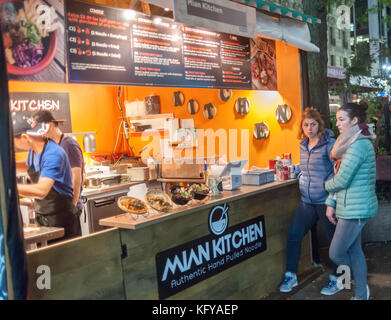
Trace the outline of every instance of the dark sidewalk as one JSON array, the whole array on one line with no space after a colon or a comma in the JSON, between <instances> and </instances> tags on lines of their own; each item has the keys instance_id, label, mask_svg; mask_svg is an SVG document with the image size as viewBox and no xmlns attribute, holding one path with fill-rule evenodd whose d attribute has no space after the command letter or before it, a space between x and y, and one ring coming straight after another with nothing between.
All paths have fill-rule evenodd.
<instances>
[{"instance_id":1,"label":"dark sidewalk","mask_svg":"<svg viewBox=\"0 0 391 320\"><path fill-rule=\"evenodd\" d=\"M322 263L326 260L326 266L314 268L304 274L298 276L299 285L293 289L290 293L280 293L277 287L275 292L268 296L265 300L349 300L354 294L354 283L349 291L346 289L332 296L324 296L320 294L320 290L327 284L329 275L331 270L330 265L330 261L328 258L328 248L323 248L320 253ZM370 300L391 300L391 243L373 243L363 244L364 253L367 260L368 274L368 283L370 290Z\"/></svg>"}]
</instances>

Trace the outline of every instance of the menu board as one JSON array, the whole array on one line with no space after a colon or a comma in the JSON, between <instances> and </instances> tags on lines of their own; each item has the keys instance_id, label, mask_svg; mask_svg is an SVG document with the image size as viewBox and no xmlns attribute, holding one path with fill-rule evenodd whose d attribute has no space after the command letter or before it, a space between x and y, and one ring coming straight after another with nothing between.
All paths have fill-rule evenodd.
<instances>
[{"instance_id":1,"label":"menu board","mask_svg":"<svg viewBox=\"0 0 391 320\"><path fill-rule=\"evenodd\" d=\"M131 56L130 37L130 29L129 18L126 10L77 1L66 1L66 18L68 69L70 82L91 83L110 83L125 84L129 83L129 76L133 69Z\"/></svg>"},{"instance_id":2,"label":"menu board","mask_svg":"<svg viewBox=\"0 0 391 320\"><path fill-rule=\"evenodd\" d=\"M86 3L76 0L68 0L66 9L69 82L101 83L150 86L238 89L251 89L250 39L243 37L213 31L203 28L184 25L167 18L153 17L134 11L108 7L91 3Z\"/></svg>"},{"instance_id":3,"label":"menu board","mask_svg":"<svg viewBox=\"0 0 391 320\"><path fill-rule=\"evenodd\" d=\"M132 32L132 55L134 63L134 74L130 74L129 81L131 83L149 85L176 85L182 81L183 77L182 38L180 25L169 19L158 18L154 19L148 16L137 14L133 21L131 30Z\"/></svg>"},{"instance_id":4,"label":"menu board","mask_svg":"<svg viewBox=\"0 0 391 320\"><path fill-rule=\"evenodd\" d=\"M250 46L250 42L248 38L223 33L221 41L221 53L222 87L239 88L251 88Z\"/></svg>"},{"instance_id":5,"label":"menu board","mask_svg":"<svg viewBox=\"0 0 391 320\"><path fill-rule=\"evenodd\" d=\"M185 74L185 83L191 86L212 87L216 87L220 85L221 72L220 49L220 33L215 32L199 28L187 26L183 26L183 50Z\"/></svg>"}]
</instances>

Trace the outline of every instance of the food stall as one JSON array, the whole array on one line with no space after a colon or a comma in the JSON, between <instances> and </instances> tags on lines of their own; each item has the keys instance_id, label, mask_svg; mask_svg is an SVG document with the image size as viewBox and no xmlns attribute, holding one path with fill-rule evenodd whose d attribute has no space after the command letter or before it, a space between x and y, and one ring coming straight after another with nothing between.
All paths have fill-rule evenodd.
<instances>
[{"instance_id":1,"label":"food stall","mask_svg":"<svg viewBox=\"0 0 391 320\"><path fill-rule=\"evenodd\" d=\"M75 137L82 146L82 133L94 133L97 152L89 153L83 148L86 165L85 185L81 196L86 200L81 218L82 236L77 238L26 251L31 299L260 299L276 289L283 277L286 240L289 224L300 197L296 179L285 177L266 181L270 160L289 153L289 164L298 164L299 154L297 132L302 110L302 82L299 47L270 38L262 38L257 30L254 37L232 34L204 27L190 26L165 17L159 19L136 11L110 6L112 1L104 1L106 5L75 0L67 1L65 9L58 1L49 0L50 5L59 13L45 43L50 47L56 42L56 49L48 67L32 75L9 71L10 112L48 110L65 121L63 131ZM40 275L37 271L40 265L50 266L51 290L40 290L36 284ZM311 267L308 237L304 239L299 273ZM256 183L244 184L243 172L258 173ZM26 154L17 152L16 159L24 159ZM244 13L251 9L258 14L254 7L245 6ZM230 172L220 173L231 163ZM58 71L49 70L54 62ZM234 171L237 161L242 164Z\"/></svg>"}]
</instances>

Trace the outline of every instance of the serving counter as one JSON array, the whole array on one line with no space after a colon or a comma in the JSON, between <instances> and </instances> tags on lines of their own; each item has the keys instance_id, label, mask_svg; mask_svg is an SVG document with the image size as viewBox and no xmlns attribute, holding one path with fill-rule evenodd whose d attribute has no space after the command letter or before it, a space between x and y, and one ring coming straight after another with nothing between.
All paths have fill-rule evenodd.
<instances>
[{"instance_id":1,"label":"serving counter","mask_svg":"<svg viewBox=\"0 0 391 320\"><path fill-rule=\"evenodd\" d=\"M154 213L134 219L132 215L119 212L119 216L102 219L101 224L112 228L83 237L70 240L47 247L27 252L30 293L32 299L261 299L277 289L282 280L285 269L286 243L289 224L300 198L300 194L296 179L282 182L275 182L260 186L244 186L234 191L225 191L219 196L174 209L166 213ZM36 280L41 275L36 273L38 266L43 264L49 266L51 271L51 290L39 290L36 285ZM311 267L309 236L303 240L301 260L299 266L299 274Z\"/></svg>"}]
</instances>

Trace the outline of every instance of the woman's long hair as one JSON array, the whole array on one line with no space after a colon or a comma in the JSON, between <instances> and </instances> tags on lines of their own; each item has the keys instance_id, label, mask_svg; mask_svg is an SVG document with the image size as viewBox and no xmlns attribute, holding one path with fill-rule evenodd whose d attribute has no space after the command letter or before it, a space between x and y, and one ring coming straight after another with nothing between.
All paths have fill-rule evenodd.
<instances>
[{"instance_id":1,"label":"woman's long hair","mask_svg":"<svg viewBox=\"0 0 391 320\"><path fill-rule=\"evenodd\" d=\"M303 130L303 123L305 119L310 119L315 120L318 124L318 137L320 137L324 134L325 130L324 122L321 117L321 115L317 109L313 107L306 107L304 111L302 117L302 119L300 123L300 127L298 137L299 139L303 139L306 137Z\"/></svg>"}]
</instances>

